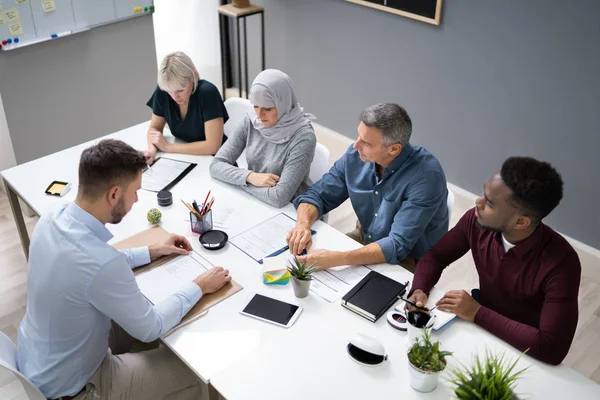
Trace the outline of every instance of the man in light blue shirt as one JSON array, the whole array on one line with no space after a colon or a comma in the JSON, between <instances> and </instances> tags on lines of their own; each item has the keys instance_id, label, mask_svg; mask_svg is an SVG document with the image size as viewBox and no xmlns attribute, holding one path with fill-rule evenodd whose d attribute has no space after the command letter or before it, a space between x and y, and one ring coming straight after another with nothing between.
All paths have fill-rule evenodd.
<instances>
[{"instance_id":1,"label":"man in light blue shirt","mask_svg":"<svg viewBox=\"0 0 600 400\"><path fill-rule=\"evenodd\" d=\"M137 200L137 191L141 186L141 174L146 162L142 154L123 142L112 140L104 140L82 152L79 168L79 186L76 202L64 206L56 212L44 215L38 223L31 240L27 287L27 310L18 332L17 362L19 370L35 384L47 398L106 399L159 399L176 394L178 398L198 398L205 390L198 377L165 347L135 353L113 354L108 349L112 319L113 329L126 331L111 332L115 337L128 338L128 344L111 343L128 351L133 343L132 337L143 342L152 342L171 330L203 295L217 290L230 280L228 271L218 267L208 271L159 304L153 305L141 294L131 269L168 254L187 254L192 247L184 237L172 234L166 242L146 247L118 251L106 243L113 237L104 224L120 222Z\"/></svg>"},{"instance_id":2,"label":"man in light blue shirt","mask_svg":"<svg viewBox=\"0 0 600 400\"><path fill-rule=\"evenodd\" d=\"M412 128L412 123L406 111L397 104L381 103L367 108L362 111L358 128L358 139L322 178L306 192L295 199L294 204L298 211L297 223L294 229L288 233L287 240L292 253L298 254L312 246L310 227L316 219L334 209L349 198L358 218L357 231L348 235L366 246L359 249L346 252L315 250L299 259L323 268L345 265L372 264L381 263L400 264L414 272L415 262L425 254L448 230L449 216L447 205L447 191L445 175L438 160L424 148L409 144Z\"/></svg>"}]
</instances>

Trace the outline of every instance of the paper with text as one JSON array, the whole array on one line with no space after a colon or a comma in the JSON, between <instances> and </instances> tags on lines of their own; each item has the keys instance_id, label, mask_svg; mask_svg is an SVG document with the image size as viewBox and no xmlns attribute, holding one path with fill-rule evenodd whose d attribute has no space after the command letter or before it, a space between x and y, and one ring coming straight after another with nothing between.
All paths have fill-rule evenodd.
<instances>
[{"instance_id":1,"label":"paper with text","mask_svg":"<svg viewBox=\"0 0 600 400\"><path fill-rule=\"evenodd\" d=\"M168 185L180 175L191 164L187 162L161 157L151 166L145 170L142 176L142 188L149 191L158 192Z\"/></svg>"},{"instance_id":2,"label":"paper with text","mask_svg":"<svg viewBox=\"0 0 600 400\"><path fill-rule=\"evenodd\" d=\"M164 264L138 276L136 278L140 290L148 300L154 304L159 303L180 290L182 286L192 281L201 274L212 268L211 264L196 252L190 252L189 255L177 257L171 261Z\"/></svg>"},{"instance_id":3,"label":"paper with text","mask_svg":"<svg viewBox=\"0 0 600 400\"><path fill-rule=\"evenodd\" d=\"M329 302L333 302L339 300L365 276L371 271L371 268L361 265L354 266L341 266L315 272L313 275L313 279L310 290Z\"/></svg>"},{"instance_id":4,"label":"paper with text","mask_svg":"<svg viewBox=\"0 0 600 400\"><path fill-rule=\"evenodd\" d=\"M232 238L230 242L256 261L260 260L287 246L286 237L288 232L294 228L295 224L295 220L283 213L280 213L256 226Z\"/></svg>"},{"instance_id":5,"label":"paper with text","mask_svg":"<svg viewBox=\"0 0 600 400\"><path fill-rule=\"evenodd\" d=\"M55 3L54 0L42 0L42 6L43 12L47 13L48 12L55 11L56 9Z\"/></svg>"}]
</instances>

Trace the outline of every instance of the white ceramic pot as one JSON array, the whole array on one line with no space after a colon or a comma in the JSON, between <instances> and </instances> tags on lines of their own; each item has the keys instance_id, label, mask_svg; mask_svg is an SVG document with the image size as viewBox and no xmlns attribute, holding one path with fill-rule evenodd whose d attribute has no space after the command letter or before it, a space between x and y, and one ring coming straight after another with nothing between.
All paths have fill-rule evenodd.
<instances>
[{"instance_id":1,"label":"white ceramic pot","mask_svg":"<svg viewBox=\"0 0 600 400\"><path fill-rule=\"evenodd\" d=\"M425 393L431 392L437 388L438 384L438 380L439 372L425 372L418 369L412 365L410 361L408 362L409 374L409 381L412 388L417 391Z\"/></svg>"}]
</instances>

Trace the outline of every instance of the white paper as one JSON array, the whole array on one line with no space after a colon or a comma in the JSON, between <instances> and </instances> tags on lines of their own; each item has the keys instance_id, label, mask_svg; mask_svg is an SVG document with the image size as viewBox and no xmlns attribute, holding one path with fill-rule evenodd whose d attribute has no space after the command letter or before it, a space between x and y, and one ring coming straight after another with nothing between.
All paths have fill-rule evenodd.
<instances>
[{"instance_id":1,"label":"white paper","mask_svg":"<svg viewBox=\"0 0 600 400\"><path fill-rule=\"evenodd\" d=\"M321 297L330 302L336 301L340 299L351 289L365 276L372 270L364 265L357 265L355 266L341 266L315 272L313 275L313 281L311 285L311 290Z\"/></svg>"},{"instance_id":2,"label":"white paper","mask_svg":"<svg viewBox=\"0 0 600 400\"><path fill-rule=\"evenodd\" d=\"M190 164L187 162L169 159L168 158L160 157L155 163L144 171L142 177L142 188L149 191L158 192L168 185L180 175Z\"/></svg>"},{"instance_id":3,"label":"white paper","mask_svg":"<svg viewBox=\"0 0 600 400\"><path fill-rule=\"evenodd\" d=\"M165 264L151 270L136 277L137 282L141 292L149 300L154 304L159 303L180 290L182 286L192 281L197 277L212 267L208 261L204 259L196 252L190 252L190 254L185 256L180 256Z\"/></svg>"},{"instance_id":4,"label":"white paper","mask_svg":"<svg viewBox=\"0 0 600 400\"><path fill-rule=\"evenodd\" d=\"M258 225L232 238L230 242L258 262L267 256L287 246L286 237L288 232L294 228L295 224L295 220L284 214L280 213Z\"/></svg>"},{"instance_id":5,"label":"white paper","mask_svg":"<svg viewBox=\"0 0 600 400\"><path fill-rule=\"evenodd\" d=\"M430 297L427 302L426 307L430 308L430 313L435 316L435 321L433 326L433 330L439 330L456 317L456 315L450 312L443 311L438 309L435 305L442 297L434 298Z\"/></svg>"},{"instance_id":6,"label":"white paper","mask_svg":"<svg viewBox=\"0 0 600 400\"><path fill-rule=\"evenodd\" d=\"M229 225L230 219L236 210L232 207L226 207L228 206L222 207L214 205L212 209L213 209L213 225L218 229L226 229Z\"/></svg>"}]
</instances>

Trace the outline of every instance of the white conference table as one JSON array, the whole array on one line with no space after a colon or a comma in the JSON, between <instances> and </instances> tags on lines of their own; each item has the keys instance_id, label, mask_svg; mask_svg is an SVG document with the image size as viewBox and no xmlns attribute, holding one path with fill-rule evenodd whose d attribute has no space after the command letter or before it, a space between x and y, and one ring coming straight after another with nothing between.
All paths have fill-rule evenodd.
<instances>
[{"instance_id":1,"label":"white conference table","mask_svg":"<svg viewBox=\"0 0 600 400\"><path fill-rule=\"evenodd\" d=\"M266 285L262 284L262 267L229 243L222 250L211 252L203 249L196 240L191 240L193 247L213 264L228 267L234 279L243 286L243 290L213 307L205 316L163 338L164 342L201 378L229 400L248 399L361 399L365 398L444 399L451 397L452 392L445 380L446 372L440 377L440 386L434 392L426 394L416 392L409 386L405 334L390 327L383 317L374 324L341 307L339 302L329 303L311 292L307 299L295 299L291 286ZM190 234L187 210L179 203L179 199L201 199L210 188L215 197L214 214L217 219L220 211L234 209L225 230L231 237L283 211L294 218L296 214L292 206L276 209L261 202L238 189L210 178L208 168L212 157L168 154L168 157L197 162L197 166L180 182L172 188L174 203L168 207L158 207L155 193L139 190L139 200L120 224L108 226L116 242L150 227L145 217L148 208L157 207L163 212L162 227L171 232L186 235ZM39 215L43 215L67 201L73 201L77 191L77 168L81 151L98 139L4 171L2 175L13 197L20 197ZM570 396L580 399L599 398L600 386L565 366L549 366L527 356L519 361L518 368L530 367L517 386L517 393L536 399L560 399ZM442 348L455 353L449 360L449 367L470 363L474 354L483 354L486 349L496 352L505 352L510 360L519 356L518 351L472 323L456 320L433 335L442 342ZM305 310L293 327L285 329L240 315L243 304L251 294L255 292L301 305ZM389 359L380 367L367 367L354 362L345 351L348 340L359 332L377 339L385 346ZM357 248L359 244L319 220L315 225L314 247L338 250ZM140 150L146 147L147 122L107 136L123 140ZM63 199L44 194L45 188L53 179L73 182L73 188ZM401 267L383 264L373 268L399 281L411 280L412 275Z\"/></svg>"}]
</instances>

